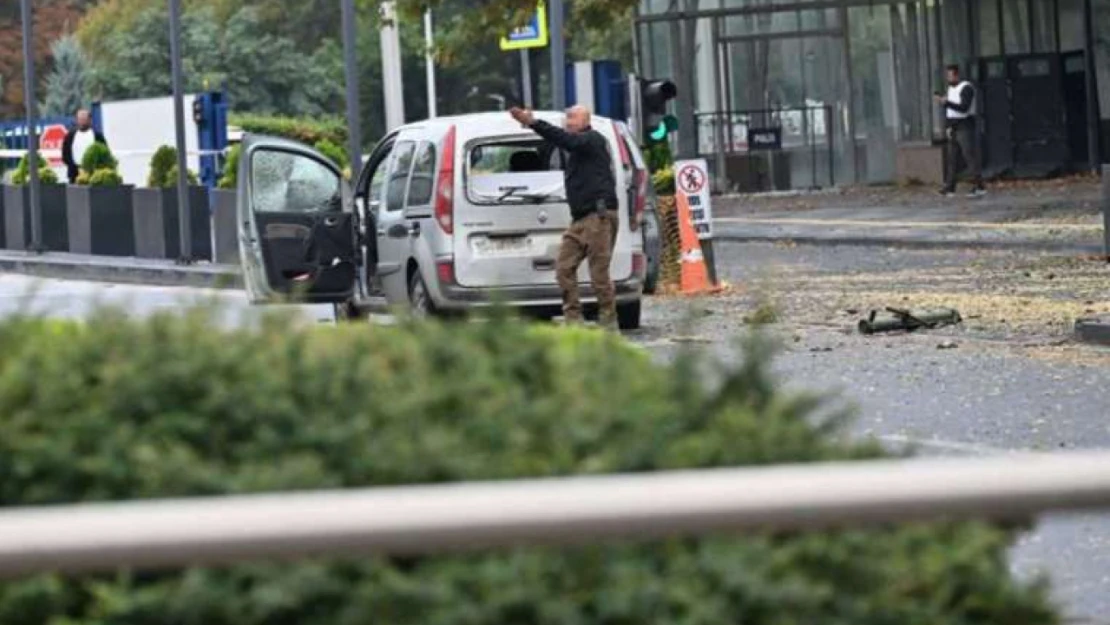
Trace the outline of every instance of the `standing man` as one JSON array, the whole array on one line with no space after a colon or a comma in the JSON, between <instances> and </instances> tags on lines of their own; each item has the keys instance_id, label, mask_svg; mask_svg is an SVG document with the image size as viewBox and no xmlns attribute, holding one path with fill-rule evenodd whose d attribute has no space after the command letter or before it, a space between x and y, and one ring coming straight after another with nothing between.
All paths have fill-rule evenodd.
<instances>
[{"instance_id":1,"label":"standing man","mask_svg":"<svg viewBox=\"0 0 1110 625\"><path fill-rule=\"evenodd\" d=\"M584 106L574 106L566 111L565 130L535 118L533 112L514 107L509 112L515 120L534 131L551 144L568 153L565 174L565 190L573 222L563 236L556 266L557 280L562 292L564 317L567 323L582 323L582 314L577 275L582 261L587 259L592 283L598 301L600 325L609 330L618 329L614 286L610 276L610 264L619 224L616 184L608 142L605 137L591 127L591 114Z\"/></svg>"},{"instance_id":2,"label":"standing man","mask_svg":"<svg viewBox=\"0 0 1110 625\"><path fill-rule=\"evenodd\" d=\"M965 164L973 187L968 197L980 197L986 194L981 175L981 166L978 145L978 129L976 112L977 94L975 87L968 81L962 79L959 66L950 64L947 68L948 95L935 94L936 101L944 107L947 141L947 160L944 186L941 190L941 194L947 197L954 195L960 171L959 161L962 159Z\"/></svg>"},{"instance_id":3,"label":"standing man","mask_svg":"<svg viewBox=\"0 0 1110 625\"><path fill-rule=\"evenodd\" d=\"M67 166L69 183L74 185L80 172L80 163L86 151L95 141L107 145L104 135L92 127L92 120L90 112L85 109L79 109L76 113L74 126L68 132L63 142L62 153L63 162Z\"/></svg>"}]
</instances>

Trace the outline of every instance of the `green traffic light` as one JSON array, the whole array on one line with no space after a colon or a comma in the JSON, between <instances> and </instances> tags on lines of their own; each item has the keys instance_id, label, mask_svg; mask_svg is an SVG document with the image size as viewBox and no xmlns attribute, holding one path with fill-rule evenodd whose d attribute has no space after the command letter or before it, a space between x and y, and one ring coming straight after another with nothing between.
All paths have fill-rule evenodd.
<instances>
[{"instance_id":1,"label":"green traffic light","mask_svg":"<svg viewBox=\"0 0 1110 625\"><path fill-rule=\"evenodd\" d=\"M666 140L668 134L677 130L679 125L678 120L674 115L665 115L656 126L649 131L648 135L651 140L658 142Z\"/></svg>"}]
</instances>

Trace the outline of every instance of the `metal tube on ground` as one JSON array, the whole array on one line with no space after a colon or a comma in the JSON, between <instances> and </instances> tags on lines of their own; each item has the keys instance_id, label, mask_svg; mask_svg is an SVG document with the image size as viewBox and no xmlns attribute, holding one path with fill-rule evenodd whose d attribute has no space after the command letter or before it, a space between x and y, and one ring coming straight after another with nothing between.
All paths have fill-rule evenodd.
<instances>
[{"instance_id":1,"label":"metal tube on ground","mask_svg":"<svg viewBox=\"0 0 1110 625\"><path fill-rule=\"evenodd\" d=\"M191 215L188 190L188 177L184 106L181 35L181 0L169 0L171 64L174 105L175 138L177 154L177 194L178 204L180 253L178 262L182 264L190 264L193 260L191 236Z\"/></svg>"}]
</instances>

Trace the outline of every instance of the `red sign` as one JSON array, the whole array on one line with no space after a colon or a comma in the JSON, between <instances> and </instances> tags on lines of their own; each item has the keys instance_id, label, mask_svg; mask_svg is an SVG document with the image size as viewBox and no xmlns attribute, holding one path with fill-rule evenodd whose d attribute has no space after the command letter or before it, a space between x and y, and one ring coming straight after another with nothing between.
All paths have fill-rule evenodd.
<instances>
[{"instance_id":1,"label":"red sign","mask_svg":"<svg viewBox=\"0 0 1110 625\"><path fill-rule=\"evenodd\" d=\"M679 170L678 179L678 184L684 192L691 195L700 193L705 186L706 178L704 171L699 167L695 165L686 165Z\"/></svg>"},{"instance_id":2,"label":"red sign","mask_svg":"<svg viewBox=\"0 0 1110 625\"><path fill-rule=\"evenodd\" d=\"M68 131L65 126L56 124L45 127L42 132L40 138L40 148L44 151L56 151L60 153L66 136ZM52 167L60 166L63 163L59 153L57 157L51 157L47 160Z\"/></svg>"}]
</instances>

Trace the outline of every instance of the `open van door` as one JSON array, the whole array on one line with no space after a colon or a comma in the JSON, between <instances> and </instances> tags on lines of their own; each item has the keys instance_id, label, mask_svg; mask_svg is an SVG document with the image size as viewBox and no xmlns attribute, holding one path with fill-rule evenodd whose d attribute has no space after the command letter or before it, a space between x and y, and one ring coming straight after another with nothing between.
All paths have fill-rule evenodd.
<instances>
[{"instance_id":1,"label":"open van door","mask_svg":"<svg viewBox=\"0 0 1110 625\"><path fill-rule=\"evenodd\" d=\"M243 139L238 174L237 218L241 261L245 284L251 303L276 303L293 301L317 303L343 303L353 295L357 279L357 224L343 188L346 184L338 167L320 153L295 142L262 136L248 136Z\"/></svg>"}]
</instances>

